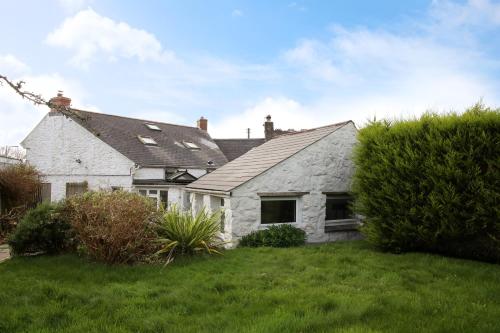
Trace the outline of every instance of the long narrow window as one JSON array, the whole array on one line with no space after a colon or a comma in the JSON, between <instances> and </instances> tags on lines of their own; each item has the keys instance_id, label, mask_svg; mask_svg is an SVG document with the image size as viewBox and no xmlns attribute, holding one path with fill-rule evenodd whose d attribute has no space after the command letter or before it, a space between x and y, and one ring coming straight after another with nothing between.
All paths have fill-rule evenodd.
<instances>
[{"instance_id":1,"label":"long narrow window","mask_svg":"<svg viewBox=\"0 0 500 333\"><path fill-rule=\"evenodd\" d=\"M261 224L284 223L290 223L297 222L297 202L296 198L288 198L284 199L276 198L261 198Z\"/></svg>"},{"instance_id":2,"label":"long narrow window","mask_svg":"<svg viewBox=\"0 0 500 333\"><path fill-rule=\"evenodd\" d=\"M354 218L354 216L351 208L352 202L352 197L347 194L340 194L338 195L328 195L326 199L326 215L325 219L328 221L350 219Z\"/></svg>"}]
</instances>

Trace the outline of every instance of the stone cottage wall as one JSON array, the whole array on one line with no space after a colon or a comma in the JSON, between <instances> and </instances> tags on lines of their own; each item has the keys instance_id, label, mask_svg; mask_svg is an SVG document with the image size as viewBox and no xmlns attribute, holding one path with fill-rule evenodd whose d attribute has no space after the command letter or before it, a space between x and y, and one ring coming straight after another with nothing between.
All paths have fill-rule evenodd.
<instances>
[{"instance_id":1,"label":"stone cottage wall","mask_svg":"<svg viewBox=\"0 0 500 333\"><path fill-rule=\"evenodd\" d=\"M348 124L338 130L267 171L232 191L230 202L230 208L232 219L230 227L232 239L236 240L254 230L267 227L260 224L260 196L256 193L265 192L309 192L298 199L299 210L298 221L294 225L306 231L308 242L321 242L356 237L356 233L348 232L324 233L326 195L322 192L345 192L349 191L354 168L352 157L353 148L356 142L356 127L352 124Z\"/></svg>"},{"instance_id":2,"label":"stone cottage wall","mask_svg":"<svg viewBox=\"0 0 500 333\"><path fill-rule=\"evenodd\" d=\"M74 121L62 115L47 114L23 142L23 146L27 149L27 162L39 169L44 176L44 181L51 184L51 200L56 201L65 197L66 183L87 181L90 189L110 188L112 186L121 187L129 191L132 186L132 178L131 173L133 169L134 163L99 139Z\"/></svg>"}]
</instances>

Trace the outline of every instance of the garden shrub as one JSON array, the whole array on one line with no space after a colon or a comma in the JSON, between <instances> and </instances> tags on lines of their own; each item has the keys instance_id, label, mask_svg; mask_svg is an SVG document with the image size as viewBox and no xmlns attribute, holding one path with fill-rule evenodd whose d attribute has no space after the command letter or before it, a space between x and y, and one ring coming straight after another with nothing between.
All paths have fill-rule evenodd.
<instances>
[{"instance_id":1,"label":"garden shrub","mask_svg":"<svg viewBox=\"0 0 500 333\"><path fill-rule=\"evenodd\" d=\"M68 199L66 209L70 222L76 233L81 250L93 259L111 264L131 263L145 259L156 251L155 241L156 235L153 227L158 215L155 204L148 199L135 193L120 191L108 192L100 191L98 192L88 192Z\"/></svg>"},{"instance_id":2,"label":"garden shrub","mask_svg":"<svg viewBox=\"0 0 500 333\"><path fill-rule=\"evenodd\" d=\"M250 234L243 236L240 241L239 245L243 247L259 247L263 246L276 247L290 247L304 245L307 236L303 230L288 224L283 224L281 225L271 225L266 229L251 232Z\"/></svg>"},{"instance_id":3,"label":"garden shrub","mask_svg":"<svg viewBox=\"0 0 500 333\"><path fill-rule=\"evenodd\" d=\"M0 194L1 198L0 225L0 244L15 228L17 223L25 214L28 209L34 207L37 202L36 194L41 184L39 172L33 167L23 163L8 166L0 169Z\"/></svg>"},{"instance_id":4,"label":"garden shrub","mask_svg":"<svg viewBox=\"0 0 500 333\"><path fill-rule=\"evenodd\" d=\"M43 253L52 254L59 253L72 248L74 244L74 236L70 226L61 213L61 204L43 203L28 211L18 224L13 234L10 236L8 241L13 253L17 255L29 254L42 252Z\"/></svg>"},{"instance_id":5,"label":"garden shrub","mask_svg":"<svg viewBox=\"0 0 500 333\"><path fill-rule=\"evenodd\" d=\"M220 236L221 220L221 211L217 211L213 213L207 212L204 208L194 215L191 211L181 211L177 206L173 205L165 212L157 230L159 237L158 241L161 245L161 249L157 254L166 254L167 262L171 261L177 255L192 254L204 252L210 254L220 254L220 250L224 244Z\"/></svg>"},{"instance_id":6,"label":"garden shrub","mask_svg":"<svg viewBox=\"0 0 500 333\"><path fill-rule=\"evenodd\" d=\"M446 115L427 114L416 120L391 122L385 121L373 122L359 132L359 143L355 152L356 169L353 187L356 197L355 210L366 217L362 230L368 240L382 249L394 252L415 251L427 251L465 258L471 258L500 263L500 111L490 109L478 104L461 115L453 113Z\"/></svg>"}]
</instances>

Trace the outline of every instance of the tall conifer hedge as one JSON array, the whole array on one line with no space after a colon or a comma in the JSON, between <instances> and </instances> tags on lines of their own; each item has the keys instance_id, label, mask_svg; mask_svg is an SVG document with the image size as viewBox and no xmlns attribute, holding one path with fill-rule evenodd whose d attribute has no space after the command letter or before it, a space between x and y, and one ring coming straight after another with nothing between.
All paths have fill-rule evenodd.
<instances>
[{"instance_id":1,"label":"tall conifer hedge","mask_svg":"<svg viewBox=\"0 0 500 333\"><path fill-rule=\"evenodd\" d=\"M381 248L392 252L427 251L465 258L476 259L500 263L500 109L494 110L478 104L462 114L450 114L446 115L426 114L418 120L390 122L384 121L373 122L359 131L359 144L355 152L356 170L353 189L356 196L355 210L366 217L365 224L362 230L369 241Z\"/></svg>"}]
</instances>

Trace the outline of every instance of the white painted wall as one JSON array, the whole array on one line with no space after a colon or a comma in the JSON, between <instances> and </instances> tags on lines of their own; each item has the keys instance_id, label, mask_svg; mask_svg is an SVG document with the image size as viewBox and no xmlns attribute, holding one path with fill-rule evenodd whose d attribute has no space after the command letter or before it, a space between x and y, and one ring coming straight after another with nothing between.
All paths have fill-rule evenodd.
<instances>
[{"instance_id":1,"label":"white painted wall","mask_svg":"<svg viewBox=\"0 0 500 333\"><path fill-rule=\"evenodd\" d=\"M165 177L165 169L163 168L140 168L134 171L133 178L136 179L158 179L163 180Z\"/></svg>"},{"instance_id":2,"label":"white painted wall","mask_svg":"<svg viewBox=\"0 0 500 333\"><path fill-rule=\"evenodd\" d=\"M357 130L353 124L348 124L293 156L232 191L231 198L227 200L228 212L232 218L231 222L226 224L230 231L231 239L234 241L254 230L265 227L260 222L260 206L261 198L256 194L262 192L310 192L297 200L301 210L299 221L294 225L306 231L308 242L320 242L357 237L357 233L351 232L324 233L326 196L322 192L346 192L350 190L351 180L354 170L354 166L351 156L356 140Z\"/></svg>"},{"instance_id":3,"label":"white painted wall","mask_svg":"<svg viewBox=\"0 0 500 333\"><path fill-rule=\"evenodd\" d=\"M87 181L90 189L97 190L101 188L108 189L112 186L122 187L126 190L132 189L132 178L131 173L133 169L134 163L123 155L106 144L84 128L65 116L47 114L22 143L23 147L27 149L27 161L38 169L45 177L45 182L52 183L52 191L51 196L53 201L59 200L65 197L66 183Z\"/></svg>"}]
</instances>

